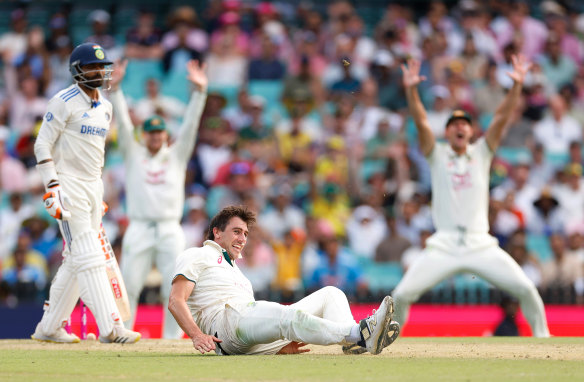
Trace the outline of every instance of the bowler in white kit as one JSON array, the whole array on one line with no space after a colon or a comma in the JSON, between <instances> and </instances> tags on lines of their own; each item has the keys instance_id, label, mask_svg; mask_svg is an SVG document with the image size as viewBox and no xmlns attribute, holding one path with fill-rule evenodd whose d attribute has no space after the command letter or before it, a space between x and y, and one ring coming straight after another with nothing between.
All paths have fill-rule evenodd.
<instances>
[{"instance_id":1,"label":"bowler in white kit","mask_svg":"<svg viewBox=\"0 0 584 382\"><path fill-rule=\"evenodd\" d=\"M169 303L169 309L187 335L191 338L194 348L202 353L213 351L222 355L251 354L277 354L302 353L309 350L302 348L306 344L330 345L335 344L343 345L343 351L348 354L358 354L367 351L373 354L378 354L395 340L399 333L399 324L391 320L393 313L393 300L387 295L373 315L356 323L353 317L345 294L335 287L325 287L294 304L287 306L272 302L255 300L251 284L238 268L235 260L241 257L241 253L247 241L249 230L255 222L255 215L244 207L230 206L220 211L211 221L203 247L187 249L178 257Z\"/></svg>"},{"instance_id":2,"label":"bowler in white kit","mask_svg":"<svg viewBox=\"0 0 584 382\"><path fill-rule=\"evenodd\" d=\"M494 154L499 145L506 125L519 99L524 79L531 65L521 56L513 56L513 71L507 74L513 79L513 85L498 108L484 137L471 144L470 140L473 134L470 115L461 110L454 111L447 122L445 133L447 142L436 142L429 125L425 110L418 94L417 85L425 79L420 74L420 63L416 60L409 60L407 67L402 64L403 80L410 112L417 127L420 148L430 164L432 183L432 216L437 231L427 241L427 246L422 257L410 267L393 292L396 306L396 320L403 326L407 319L410 306L425 292L443 280L460 272L469 272L479 276L518 299L522 310L531 327L534 337L550 337L543 303L534 284L530 281L517 263L498 246L498 241L488 233L489 171Z\"/></svg>"},{"instance_id":3,"label":"bowler in white kit","mask_svg":"<svg viewBox=\"0 0 584 382\"><path fill-rule=\"evenodd\" d=\"M181 329L166 308L170 291L176 257L184 250L185 240L180 221L183 214L185 177L188 162L194 149L201 115L206 102L207 80L204 66L193 60L187 63L188 78L195 86L178 135L172 145L168 145L168 135L164 119L159 116L152 116L143 123L143 145L134 139L134 129L123 93L119 86L125 74L127 62L119 63L113 77L111 99L119 128L119 146L122 151L125 166L127 210L130 222L123 238L121 268L130 303L132 318L125 323L127 328L132 328L135 320L138 300L148 274L154 264L162 275L161 294L164 306L163 338L176 339L182 336Z\"/></svg>"},{"instance_id":4,"label":"bowler in white kit","mask_svg":"<svg viewBox=\"0 0 584 382\"><path fill-rule=\"evenodd\" d=\"M68 343L80 342L78 337L65 331L64 326L79 298L87 305L95 317L99 329L101 342L134 343L140 339L140 334L123 327L106 272L105 257L98 239L101 224L103 187L101 178L104 161L104 147L112 116L112 107L98 89L111 80L112 64L101 46L93 43L84 43L74 49L70 58L70 70L76 83L56 94L50 101L39 132L34 148L38 169L47 191L43 198L47 211L57 220L65 242L63 261L51 285L49 299L44 306L44 314L31 338L41 341Z\"/></svg>"}]
</instances>

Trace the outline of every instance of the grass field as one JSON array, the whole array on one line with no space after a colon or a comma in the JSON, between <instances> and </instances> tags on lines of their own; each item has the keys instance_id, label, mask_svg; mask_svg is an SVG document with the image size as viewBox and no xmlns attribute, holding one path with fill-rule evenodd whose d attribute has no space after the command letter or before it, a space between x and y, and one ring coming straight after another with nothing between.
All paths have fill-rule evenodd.
<instances>
[{"instance_id":1,"label":"grass field","mask_svg":"<svg viewBox=\"0 0 584 382\"><path fill-rule=\"evenodd\" d=\"M195 353L189 340L144 340L134 345L101 344L94 341L84 341L80 344L63 345L39 343L29 340L0 340L0 381L79 381L110 380L133 381L335 381L495 381L584 381L584 338L556 338L547 339L519 338L406 338L399 339L379 355L344 356L338 346L313 346L310 353L290 356L228 356L202 355Z\"/></svg>"}]
</instances>

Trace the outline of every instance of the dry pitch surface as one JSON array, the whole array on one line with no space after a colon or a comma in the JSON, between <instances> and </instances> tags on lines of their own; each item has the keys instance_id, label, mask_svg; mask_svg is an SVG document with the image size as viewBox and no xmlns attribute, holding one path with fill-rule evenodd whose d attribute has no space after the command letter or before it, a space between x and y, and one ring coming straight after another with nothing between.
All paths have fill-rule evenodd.
<instances>
[{"instance_id":1,"label":"dry pitch surface","mask_svg":"<svg viewBox=\"0 0 584 382\"><path fill-rule=\"evenodd\" d=\"M520 338L401 338L379 355L344 356L338 346L311 346L311 353L291 356L257 356L219 357L212 355L201 356L193 349L190 340L143 340L134 345L101 344L95 341L83 341L79 344L64 345L39 343L29 340L0 340L0 381L59 380L77 380L81 377L105 380L141 380L264 381L381 381L389 380L416 381L584 381L584 338L557 338L548 339Z\"/></svg>"}]
</instances>

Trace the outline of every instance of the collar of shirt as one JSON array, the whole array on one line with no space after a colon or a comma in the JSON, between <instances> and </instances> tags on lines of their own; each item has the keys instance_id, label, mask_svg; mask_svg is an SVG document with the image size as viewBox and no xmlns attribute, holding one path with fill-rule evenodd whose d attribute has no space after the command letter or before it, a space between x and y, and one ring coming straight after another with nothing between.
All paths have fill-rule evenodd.
<instances>
[{"instance_id":1,"label":"collar of shirt","mask_svg":"<svg viewBox=\"0 0 584 382\"><path fill-rule=\"evenodd\" d=\"M101 94L98 89L97 91L98 95L98 100L96 101L90 98L80 86L76 83L74 86L78 88L82 97L91 107L91 108L95 108L99 106L101 103L100 98L101 100Z\"/></svg>"},{"instance_id":2,"label":"collar of shirt","mask_svg":"<svg viewBox=\"0 0 584 382\"><path fill-rule=\"evenodd\" d=\"M468 160L472 159L472 154L471 156L474 147L471 144L467 145L467 149L466 149L465 153L461 154L456 153L452 148L450 144L447 144L447 153L450 160L459 158L463 156Z\"/></svg>"},{"instance_id":3,"label":"collar of shirt","mask_svg":"<svg viewBox=\"0 0 584 382\"><path fill-rule=\"evenodd\" d=\"M203 243L205 247L206 246L207 246L211 247L221 253L224 257L227 262L232 266L233 266L233 261L226 250L221 247L220 245L215 242L211 240L207 240Z\"/></svg>"}]
</instances>

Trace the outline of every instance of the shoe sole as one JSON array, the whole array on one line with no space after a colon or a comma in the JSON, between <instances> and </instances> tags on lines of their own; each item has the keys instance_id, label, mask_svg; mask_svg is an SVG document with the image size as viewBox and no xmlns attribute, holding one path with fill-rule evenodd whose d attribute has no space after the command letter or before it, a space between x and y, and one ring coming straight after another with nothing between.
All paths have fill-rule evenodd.
<instances>
[{"instance_id":1,"label":"shoe sole","mask_svg":"<svg viewBox=\"0 0 584 382\"><path fill-rule=\"evenodd\" d=\"M400 327L398 322L392 321L394 313L394 302L392 296L387 296L389 297L388 308L385 319L388 320L384 331L387 335L382 336L382 347L379 351L393 343L398 336L400 332ZM346 345L342 347L343 353L347 355L359 355L367 352L367 348L354 344Z\"/></svg>"},{"instance_id":2,"label":"shoe sole","mask_svg":"<svg viewBox=\"0 0 584 382\"><path fill-rule=\"evenodd\" d=\"M399 323L395 321L391 321L388 327L387 333L384 337L384 348L392 344L398 337L401 331L401 328Z\"/></svg>"},{"instance_id":3,"label":"shoe sole","mask_svg":"<svg viewBox=\"0 0 584 382\"><path fill-rule=\"evenodd\" d=\"M141 334L139 334L137 338L134 341L130 342L121 341L121 339L117 339L113 341L99 339L99 342L107 344L108 343L125 344L134 344L140 340L141 338Z\"/></svg>"},{"instance_id":4,"label":"shoe sole","mask_svg":"<svg viewBox=\"0 0 584 382\"><path fill-rule=\"evenodd\" d=\"M378 339L375 348L370 354L376 355L380 353L385 346L386 339L389 329L391 322L393 316L394 308L393 300L391 296L387 296L388 302L388 308L385 315L383 323L384 326L383 330L383 334Z\"/></svg>"},{"instance_id":5,"label":"shoe sole","mask_svg":"<svg viewBox=\"0 0 584 382\"><path fill-rule=\"evenodd\" d=\"M80 339L74 339L74 340L69 342L57 341L49 339L43 339L34 337L34 335L31 335L31 339L35 340L39 342L51 343L60 344L79 343L80 343Z\"/></svg>"}]
</instances>

